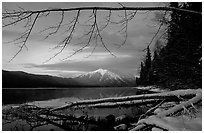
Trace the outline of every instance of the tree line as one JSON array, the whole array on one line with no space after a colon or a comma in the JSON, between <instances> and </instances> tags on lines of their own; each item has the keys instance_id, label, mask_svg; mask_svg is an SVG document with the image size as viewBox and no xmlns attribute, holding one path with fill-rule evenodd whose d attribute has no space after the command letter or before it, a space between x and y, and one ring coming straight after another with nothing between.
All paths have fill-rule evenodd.
<instances>
[{"instance_id":1,"label":"tree line","mask_svg":"<svg viewBox=\"0 0 204 133\"><path fill-rule=\"evenodd\" d=\"M201 88L202 84L202 17L201 15L185 13L183 12L179 12L171 11L170 18L167 23L167 29L166 44L161 47L157 47L152 53L148 45L146 49L146 54L145 61L141 62L140 71L140 78L137 78L136 81L138 85L157 85L162 86L166 88L172 89L197 88ZM200 12L202 12L202 2L197 2L181 3L173 2L169 4L170 7L175 8L185 9ZM155 42L159 44L159 40Z\"/></svg>"}]
</instances>

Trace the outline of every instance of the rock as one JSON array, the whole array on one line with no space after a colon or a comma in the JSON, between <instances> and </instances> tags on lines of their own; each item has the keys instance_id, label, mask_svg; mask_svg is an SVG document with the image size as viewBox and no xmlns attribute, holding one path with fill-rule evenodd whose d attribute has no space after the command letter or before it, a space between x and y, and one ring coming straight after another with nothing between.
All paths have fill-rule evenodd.
<instances>
[{"instance_id":1,"label":"rock","mask_svg":"<svg viewBox=\"0 0 204 133\"><path fill-rule=\"evenodd\" d=\"M128 130L128 126L125 124L121 124L119 125L114 127L115 130L120 131L127 131Z\"/></svg>"},{"instance_id":2,"label":"rock","mask_svg":"<svg viewBox=\"0 0 204 133\"><path fill-rule=\"evenodd\" d=\"M107 123L105 123L106 127L107 127L107 131L113 131L114 130L115 122L115 116L111 114L105 117L107 119Z\"/></svg>"},{"instance_id":3,"label":"rock","mask_svg":"<svg viewBox=\"0 0 204 133\"><path fill-rule=\"evenodd\" d=\"M95 117L90 117L89 120L93 120L97 122L99 124L89 124L88 131L112 131L114 130L115 122L115 116L111 114L109 115L104 118L97 117L93 118Z\"/></svg>"},{"instance_id":4,"label":"rock","mask_svg":"<svg viewBox=\"0 0 204 133\"><path fill-rule=\"evenodd\" d=\"M128 115L124 114L125 115L122 115L116 118L116 123L121 124L121 123L124 124L129 123L129 119L130 119Z\"/></svg>"}]
</instances>

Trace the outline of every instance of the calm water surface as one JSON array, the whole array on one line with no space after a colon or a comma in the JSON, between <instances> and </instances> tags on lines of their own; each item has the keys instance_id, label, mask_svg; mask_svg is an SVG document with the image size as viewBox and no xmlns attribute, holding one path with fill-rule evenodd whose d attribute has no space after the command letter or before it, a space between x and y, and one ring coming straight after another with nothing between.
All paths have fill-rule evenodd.
<instances>
[{"instance_id":1,"label":"calm water surface","mask_svg":"<svg viewBox=\"0 0 204 133\"><path fill-rule=\"evenodd\" d=\"M13 88L11 89L3 88L2 93L2 101L3 105L12 104L18 104L36 101L46 101L56 99L63 99L68 100L65 102L69 102L68 98L69 99L80 99L78 100L91 99L101 98L110 97L117 97L121 96L134 95L138 93L137 89L136 88L126 87L119 87L121 88L113 87L108 87L106 88L43 88L39 89L33 88L27 88L23 89L19 88Z\"/></svg>"}]
</instances>

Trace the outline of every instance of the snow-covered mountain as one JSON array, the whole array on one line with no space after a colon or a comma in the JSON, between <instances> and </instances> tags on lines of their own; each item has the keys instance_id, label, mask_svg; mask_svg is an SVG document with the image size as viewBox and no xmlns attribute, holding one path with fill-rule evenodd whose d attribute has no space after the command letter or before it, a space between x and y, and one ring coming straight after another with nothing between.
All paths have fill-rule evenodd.
<instances>
[{"instance_id":1,"label":"snow-covered mountain","mask_svg":"<svg viewBox=\"0 0 204 133\"><path fill-rule=\"evenodd\" d=\"M132 77L130 82L130 78L125 78L125 76L120 76L117 74L110 71L106 70L99 68L101 69L95 70L97 71L92 71L85 74L83 74L75 78L76 80L82 84L86 85L97 86L132 86L131 84L135 81L131 81L134 79Z\"/></svg>"}]
</instances>

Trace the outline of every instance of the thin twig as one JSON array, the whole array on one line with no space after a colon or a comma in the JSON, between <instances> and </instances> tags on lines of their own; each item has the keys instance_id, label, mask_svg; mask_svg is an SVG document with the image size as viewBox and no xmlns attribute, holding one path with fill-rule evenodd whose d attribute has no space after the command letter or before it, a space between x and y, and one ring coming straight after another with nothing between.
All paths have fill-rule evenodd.
<instances>
[{"instance_id":1,"label":"thin twig","mask_svg":"<svg viewBox=\"0 0 204 133\"><path fill-rule=\"evenodd\" d=\"M18 51L9 61L10 62L22 51L23 47L26 47L26 43L34 26L40 13L38 13L35 18L32 24L30 29L29 30L29 31L24 41L23 40L23 44L21 45L19 50Z\"/></svg>"},{"instance_id":2,"label":"thin twig","mask_svg":"<svg viewBox=\"0 0 204 133\"><path fill-rule=\"evenodd\" d=\"M62 52L71 41L75 28L78 21L79 16L80 14L80 10L77 11L79 12L77 12L75 20L72 29L71 27L71 31L69 35L65 38L63 42L64 44L61 49L60 51L59 51L53 56L46 61L44 63L49 61L54 58Z\"/></svg>"}]
</instances>

